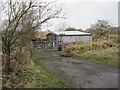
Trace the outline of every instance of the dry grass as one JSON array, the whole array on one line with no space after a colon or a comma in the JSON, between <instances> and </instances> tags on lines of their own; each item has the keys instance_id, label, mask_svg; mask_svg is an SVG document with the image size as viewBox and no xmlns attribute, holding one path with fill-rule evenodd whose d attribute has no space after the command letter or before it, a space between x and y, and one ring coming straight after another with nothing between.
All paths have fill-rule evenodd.
<instances>
[{"instance_id":1,"label":"dry grass","mask_svg":"<svg viewBox=\"0 0 120 90\"><path fill-rule=\"evenodd\" d=\"M10 88L68 88L73 87L70 84L60 77L56 75L53 74L47 70L44 66L44 58L42 58L34 57L33 61L32 59L29 59L24 67L17 68L16 71L10 73L12 74L4 76L3 85L3 87ZM54 59L56 58L52 58L50 59ZM37 53L38 55L40 54L38 53Z\"/></svg>"}]
</instances>

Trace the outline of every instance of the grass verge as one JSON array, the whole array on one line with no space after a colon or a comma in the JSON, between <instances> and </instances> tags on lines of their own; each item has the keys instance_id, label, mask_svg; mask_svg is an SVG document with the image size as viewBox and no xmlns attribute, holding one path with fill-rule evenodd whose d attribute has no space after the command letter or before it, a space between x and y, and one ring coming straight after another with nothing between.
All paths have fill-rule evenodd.
<instances>
[{"instance_id":1,"label":"grass verge","mask_svg":"<svg viewBox=\"0 0 120 90\"><path fill-rule=\"evenodd\" d=\"M110 49L100 50L87 51L80 54L77 54L78 58L81 60L82 59L88 61L97 63L106 65L116 67L118 67L118 63L119 65L120 63L118 60L118 55L120 55L120 53L118 52L116 52L112 50L109 48Z\"/></svg>"},{"instance_id":2,"label":"grass verge","mask_svg":"<svg viewBox=\"0 0 120 90\"><path fill-rule=\"evenodd\" d=\"M4 83L4 88L71 88L72 86L66 81L62 78L48 71L44 66L44 62L45 58L41 58L37 56L34 56L36 57L32 60L29 60L30 63L27 65L23 67L17 68L17 70L13 72L9 75L7 75L2 78L4 78L3 85ZM57 59L57 61L60 61L60 59L56 58L51 57L52 60L56 60Z\"/></svg>"},{"instance_id":3,"label":"grass verge","mask_svg":"<svg viewBox=\"0 0 120 90\"><path fill-rule=\"evenodd\" d=\"M118 52L118 48L116 47L109 47L102 49L104 48L98 49L90 49L90 48L89 44L85 45L86 46L83 45L83 48L79 48L82 47L82 46L78 46L68 47L64 52L64 56L73 56L74 58L74 56L81 60L84 60L97 63L106 65L115 67L119 67L120 62L118 61L118 57L120 54L120 52ZM86 48L87 45L87 50Z\"/></svg>"},{"instance_id":4,"label":"grass verge","mask_svg":"<svg viewBox=\"0 0 120 90\"><path fill-rule=\"evenodd\" d=\"M34 61L34 62L36 66L40 71L41 73L40 74L36 74L36 75L38 79L36 83L35 82L35 86L42 88L42 87L47 88L69 88L72 86L67 83L69 82L67 82L60 77L51 73L47 70L46 69L44 66L44 59L42 58L36 58Z\"/></svg>"}]
</instances>

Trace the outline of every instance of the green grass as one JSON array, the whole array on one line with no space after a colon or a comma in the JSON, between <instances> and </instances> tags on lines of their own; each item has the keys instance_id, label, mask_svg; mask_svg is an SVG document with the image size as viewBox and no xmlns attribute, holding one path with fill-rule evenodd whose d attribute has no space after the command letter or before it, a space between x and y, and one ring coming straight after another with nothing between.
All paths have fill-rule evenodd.
<instances>
[{"instance_id":1,"label":"green grass","mask_svg":"<svg viewBox=\"0 0 120 90\"><path fill-rule=\"evenodd\" d=\"M44 88L42 87L47 88L70 88L71 86L71 85L67 83L69 82L67 82L60 77L54 74L53 74L47 70L46 69L44 66L44 59L42 58L38 58L34 60L34 62L37 67L38 68L39 68L41 73L40 74L36 74L37 78L37 82L35 84L36 87Z\"/></svg>"},{"instance_id":2,"label":"green grass","mask_svg":"<svg viewBox=\"0 0 120 90\"><path fill-rule=\"evenodd\" d=\"M86 60L92 62L98 63L110 66L117 67L118 67L118 62L119 64L118 59L118 54L120 53L116 52L112 51L114 52L112 52L108 50L104 49L106 50L101 50L87 51L77 55L79 58L80 59Z\"/></svg>"},{"instance_id":3,"label":"green grass","mask_svg":"<svg viewBox=\"0 0 120 90\"><path fill-rule=\"evenodd\" d=\"M5 82L7 82L6 86L5 84L4 86L8 88L71 88L72 86L66 81L62 78L48 71L44 66L44 59L42 58L37 58L32 61L34 61L33 65L34 64L33 66L27 66L20 68L16 72L9 74L11 75L6 75L4 78ZM4 85L4 80L3 83Z\"/></svg>"},{"instance_id":4,"label":"green grass","mask_svg":"<svg viewBox=\"0 0 120 90\"><path fill-rule=\"evenodd\" d=\"M44 69L44 63L43 62L44 58L37 58L33 60L37 68Z\"/></svg>"},{"instance_id":5,"label":"green grass","mask_svg":"<svg viewBox=\"0 0 120 90\"><path fill-rule=\"evenodd\" d=\"M56 61L60 62L62 59L58 57L50 57L46 58L46 59L54 61Z\"/></svg>"},{"instance_id":6,"label":"green grass","mask_svg":"<svg viewBox=\"0 0 120 90\"><path fill-rule=\"evenodd\" d=\"M97 42L95 42L87 44L76 45L70 46L65 48L64 52L64 56L76 56L80 59L85 60L92 62L98 63L110 66L118 67L118 64L120 64L120 62L118 62L118 54L120 55L120 53L118 53L118 49L119 44L115 42L111 39L109 40L104 40Z\"/></svg>"}]
</instances>

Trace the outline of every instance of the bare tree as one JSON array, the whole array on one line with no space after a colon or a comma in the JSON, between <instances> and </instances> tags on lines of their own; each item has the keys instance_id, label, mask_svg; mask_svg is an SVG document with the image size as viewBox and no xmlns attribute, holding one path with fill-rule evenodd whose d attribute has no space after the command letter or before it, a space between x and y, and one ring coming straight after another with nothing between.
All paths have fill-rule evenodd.
<instances>
[{"instance_id":1,"label":"bare tree","mask_svg":"<svg viewBox=\"0 0 120 90\"><path fill-rule=\"evenodd\" d=\"M11 0L8 0L6 4L6 6L3 10L3 14L5 15L4 20L4 22L2 26L2 44L3 54L5 61L5 71L8 72L10 71L10 67L11 53L17 49L15 48L19 46L23 47L23 43L18 43L20 42L20 38L24 36L27 32L31 32L36 30L40 28L43 24L48 22L50 20L56 18L60 18L64 16L61 14L62 10L62 8L56 6L56 1L52 2L35 2L29 1L23 2L25 1L20 2L16 2ZM27 39L29 36L30 35L27 35Z\"/></svg>"},{"instance_id":2,"label":"bare tree","mask_svg":"<svg viewBox=\"0 0 120 90\"><path fill-rule=\"evenodd\" d=\"M63 31L67 28L67 24L64 22L60 22L56 28L57 31Z\"/></svg>"}]
</instances>

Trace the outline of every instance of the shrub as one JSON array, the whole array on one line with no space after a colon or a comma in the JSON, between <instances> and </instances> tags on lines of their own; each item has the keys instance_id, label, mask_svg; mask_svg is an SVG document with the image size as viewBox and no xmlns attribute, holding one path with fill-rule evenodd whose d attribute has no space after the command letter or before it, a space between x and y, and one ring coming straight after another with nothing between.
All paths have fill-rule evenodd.
<instances>
[{"instance_id":1,"label":"shrub","mask_svg":"<svg viewBox=\"0 0 120 90\"><path fill-rule=\"evenodd\" d=\"M83 52L94 50L98 50L105 49L111 47L115 47L116 46L114 42L112 41L102 41L100 42L95 42L87 44L76 45L69 47L65 48L64 53L66 55L75 55L79 54Z\"/></svg>"}]
</instances>

